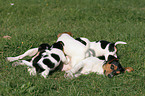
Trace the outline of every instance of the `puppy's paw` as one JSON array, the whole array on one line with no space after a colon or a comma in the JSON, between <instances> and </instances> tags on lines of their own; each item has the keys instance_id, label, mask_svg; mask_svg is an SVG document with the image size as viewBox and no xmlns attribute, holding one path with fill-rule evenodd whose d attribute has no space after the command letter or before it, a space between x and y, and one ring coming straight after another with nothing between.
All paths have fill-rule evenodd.
<instances>
[{"instance_id":1,"label":"puppy's paw","mask_svg":"<svg viewBox=\"0 0 145 96\"><path fill-rule=\"evenodd\" d=\"M65 78L73 79L73 77L74 77L72 72L69 70L70 71L66 71L66 73L64 75Z\"/></svg>"},{"instance_id":2,"label":"puppy's paw","mask_svg":"<svg viewBox=\"0 0 145 96\"><path fill-rule=\"evenodd\" d=\"M30 75L34 75L32 76L36 75L36 71L35 68L26 67L28 68L28 73L29 71Z\"/></svg>"},{"instance_id":3,"label":"puppy's paw","mask_svg":"<svg viewBox=\"0 0 145 96\"><path fill-rule=\"evenodd\" d=\"M7 57L6 60L7 61L11 62L16 60L16 58L14 57Z\"/></svg>"},{"instance_id":4,"label":"puppy's paw","mask_svg":"<svg viewBox=\"0 0 145 96\"><path fill-rule=\"evenodd\" d=\"M24 62L23 64L21 60L18 61L13 63L12 62L12 66L15 66L13 67L20 65L24 65Z\"/></svg>"}]
</instances>

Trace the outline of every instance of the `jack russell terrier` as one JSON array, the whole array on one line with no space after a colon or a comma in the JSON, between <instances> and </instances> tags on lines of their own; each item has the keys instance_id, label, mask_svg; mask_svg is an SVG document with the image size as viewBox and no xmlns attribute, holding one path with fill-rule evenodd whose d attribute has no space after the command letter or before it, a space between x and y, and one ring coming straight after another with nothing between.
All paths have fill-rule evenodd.
<instances>
[{"instance_id":1,"label":"jack russell terrier","mask_svg":"<svg viewBox=\"0 0 145 96\"><path fill-rule=\"evenodd\" d=\"M129 67L123 68L119 62L119 60L115 57L111 55L108 56L108 60L107 62L104 57L104 61L102 58L93 57L89 57L83 60L74 66L71 70L67 71L66 72L65 77L67 78L71 78L80 76L82 74L88 74L92 72L96 72L95 73L108 76L110 78L111 78L116 75L123 73L127 72L126 71L130 72L133 71L133 68Z\"/></svg>"},{"instance_id":2,"label":"jack russell terrier","mask_svg":"<svg viewBox=\"0 0 145 96\"><path fill-rule=\"evenodd\" d=\"M91 55L96 57L101 56L105 56L105 60L107 61L109 55L115 56L117 59L117 53L116 55L117 51L116 45L119 44L127 44L127 43L122 41L118 41L115 43L107 42L109 41L99 40L101 41L96 42L98 41L94 42L91 42L90 45L90 51Z\"/></svg>"},{"instance_id":3,"label":"jack russell terrier","mask_svg":"<svg viewBox=\"0 0 145 96\"><path fill-rule=\"evenodd\" d=\"M113 43L103 40L99 40L101 41L90 42L89 54L86 55L89 55L85 57L95 56L93 57L105 56L105 60L107 61L109 55L115 56L117 59L117 53L116 55L117 51L116 45L119 44L128 44L126 42L120 41L115 42L117 43ZM76 40L80 41L81 43L85 44L84 38L77 38Z\"/></svg>"},{"instance_id":4,"label":"jack russell terrier","mask_svg":"<svg viewBox=\"0 0 145 96\"><path fill-rule=\"evenodd\" d=\"M15 62L15 64L22 65L26 65L28 66L28 70L31 76L32 75L36 75L38 73L45 78L48 76L49 72L54 70L58 65L59 67L59 65L61 61L65 64L67 64L67 59L64 54L63 51L63 46L64 46L63 42L59 41L59 42L54 43L50 49L50 46L47 44L41 44L39 48L36 50L36 48L32 49L31 49L27 51L23 54L19 56L15 57L7 57L8 62L9 61L12 61L20 59L22 59L22 57L27 56L31 56L37 53L35 52L38 50L38 54L32 58L33 59L29 62L25 60L20 60L19 62Z\"/></svg>"},{"instance_id":5,"label":"jack russell terrier","mask_svg":"<svg viewBox=\"0 0 145 96\"><path fill-rule=\"evenodd\" d=\"M119 44L127 44L127 43L122 41L118 41L115 43L107 42L109 41L99 40L101 41L96 42L98 41L94 42L90 42L90 46L88 51L86 52L85 57L85 58L93 56L94 57L105 56L105 60L107 61L108 60L108 56L111 55L116 57L117 59L117 53L116 55L117 50L116 45ZM87 44L85 40L87 39L85 38L81 38L83 37L79 38L74 39L80 42L84 45L86 46L86 44ZM69 66L70 62L68 65L64 65L63 70L67 71L67 70L71 69L70 64ZM67 58L69 61L71 59L68 55Z\"/></svg>"},{"instance_id":6,"label":"jack russell terrier","mask_svg":"<svg viewBox=\"0 0 145 96\"><path fill-rule=\"evenodd\" d=\"M89 53L90 42L87 38L83 38L83 40L86 44L85 45L81 43L81 42L77 40L72 37L72 33L70 32L65 32L58 34L57 38L58 36L57 42L60 41L64 43L64 52L67 57L67 58L69 61L70 62L69 65L64 65L63 69L64 71L68 70L72 68L81 61L86 58L86 55L88 51Z\"/></svg>"}]
</instances>

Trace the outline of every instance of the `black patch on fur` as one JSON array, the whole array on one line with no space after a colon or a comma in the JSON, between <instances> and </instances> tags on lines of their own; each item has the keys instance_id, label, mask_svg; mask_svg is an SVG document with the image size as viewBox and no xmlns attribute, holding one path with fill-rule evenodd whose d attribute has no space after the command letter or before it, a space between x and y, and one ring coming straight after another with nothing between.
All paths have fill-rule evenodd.
<instances>
[{"instance_id":1,"label":"black patch on fur","mask_svg":"<svg viewBox=\"0 0 145 96\"><path fill-rule=\"evenodd\" d=\"M87 43L83 40L80 38L78 38L74 39L80 42L86 46Z\"/></svg>"},{"instance_id":2,"label":"black patch on fur","mask_svg":"<svg viewBox=\"0 0 145 96\"><path fill-rule=\"evenodd\" d=\"M42 51L46 49L49 50L50 50L51 46L48 44L46 43L44 43L40 45L38 49L38 51Z\"/></svg>"},{"instance_id":3,"label":"black patch on fur","mask_svg":"<svg viewBox=\"0 0 145 96\"><path fill-rule=\"evenodd\" d=\"M102 40L100 41L101 45L101 48L103 49L107 48L106 47L110 42Z\"/></svg>"},{"instance_id":4,"label":"black patch on fur","mask_svg":"<svg viewBox=\"0 0 145 96\"><path fill-rule=\"evenodd\" d=\"M62 50L63 50L64 43L61 41L57 42L52 45L52 48L56 48Z\"/></svg>"},{"instance_id":5,"label":"black patch on fur","mask_svg":"<svg viewBox=\"0 0 145 96\"><path fill-rule=\"evenodd\" d=\"M42 56L44 57L48 57L48 55L44 55L46 56Z\"/></svg>"},{"instance_id":6,"label":"black patch on fur","mask_svg":"<svg viewBox=\"0 0 145 96\"><path fill-rule=\"evenodd\" d=\"M37 63L36 62L33 66L36 68L36 72L39 73L43 72L45 69L44 69Z\"/></svg>"},{"instance_id":7,"label":"black patch on fur","mask_svg":"<svg viewBox=\"0 0 145 96\"><path fill-rule=\"evenodd\" d=\"M109 55L108 57L108 61L110 61L114 59L116 59L116 57L112 55Z\"/></svg>"},{"instance_id":8,"label":"black patch on fur","mask_svg":"<svg viewBox=\"0 0 145 96\"><path fill-rule=\"evenodd\" d=\"M109 63L111 64L115 64L113 65L117 66L117 71L124 72L125 71L123 67L121 65L118 59L115 57L111 55L109 55L108 58L108 62L111 61L113 61Z\"/></svg>"},{"instance_id":9,"label":"black patch on fur","mask_svg":"<svg viewBox=\"0 0 145 96\"><path fill-rule=\"evenodd\" d=\"M109 52L111 52L115 51L114 46L115 48L115 44L113 43L112 42L109 46Z\"/></svg>"},{"instance_id":10,"label":"black patch on fur","mask_svg":"<svg viewBox=\"0 0 145 96\"><path fill-rule=\"evenodd\" d=\"M60 59L59 55L52 53L51 55L58 63L60 60Z\"/></svg>"},{"instance_id":11,"label":"black patch on fur","mask_svg":"<svg viewBox=\"0 0 145 96\"><path fill-rule=\"evenodd\" d=\"M50 68L54 68L55 66L54 62L53 64L49 59L45 59L44 58L43 63L49 67Z\"/></svg>"},{"instance_id":12,"label":"black patch on fur","mask_svg":"<svg viewBox=\"0 0 145 96\"><path fill-rule=\"evenodd\" d=\"M42 53L40 51L40 53L33 61L33 65L36 69L36 72L40 73L44 71L46 69L44 69L37 63L42 57Z\"/></svg>"},{"instance_id":13,"label":"black patch on fur","mask_svg":"<svg viewBox=\"0 0 145 96\"><path fill-rule=\"evenodd\" d=\"M99 56L98 58L101 60L105 60L105 56Z\"/></svg>"}]
</instances>

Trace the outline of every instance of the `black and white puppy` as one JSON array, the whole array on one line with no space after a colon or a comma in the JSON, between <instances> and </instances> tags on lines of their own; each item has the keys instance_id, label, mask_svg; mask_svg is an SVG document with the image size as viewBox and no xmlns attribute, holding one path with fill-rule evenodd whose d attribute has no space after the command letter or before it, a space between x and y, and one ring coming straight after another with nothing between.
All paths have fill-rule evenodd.
<instances>
[{"instance_id":1,"label":"black and white puppy","mask_svg":"<svg viewBox=\"0 0 145 96\"><path fill-rule=\"evenodd\" d=\"M67 64L67 60L63 52L63 46L64 46L63 42L59 41L61 42L58 42L54 43L50 49L49 50L49 46L46 44L41 44L39 48L38 49L39 51L37 55L33 58L32 59L30 62L25 60L21 60L21 62L17 62L21 64L19 65L26 65L28 66L28 70L31 76L32 75L36 75L38 73L45 78L48 76L49 72L54 70L58 65L59 67L59 65L61 61L65 64Z\"/></svg>"},{"instance_id":2,"label":"black and white puppy","mask_svg":"<svg viewBox=\"0 0 145 96\"><path fill-rule=\"evenodd\" d=\"M108 56L111 55L116 57L117 59L117 53L116 55L117 51L116 45L119 44L128 44L126 42L120 41L115 42L117 43L113 43L103 40L99 40L101 41L90 42L89 54L86 54L86 57L94 56L93 57L105 56L105 60L107 61L108 60ZM76 40L80 41L81 43L85 45L86 43L83 39L85 38L77 38Z\"/></svg>"},{"instance_id":3,"label":"black and white puppy","mask_svg":"<svg viewBox=\"0 0 145 96\"><path fill-rule=\"evenodd\" d=\"M32 59L36 57L38 55L41 50L47 50L45 49L50 50L51 46L49 44L45 43L41 44L38 48L33 48L26 51L25 53L15 57L7 57L6 60L11 62L14 61L21 59L22 59L27 56L31 56L30 57L35 55L35 57L32 58ZM36 55L36 54L37 54L37 55Z\"/></svg>"}]
</instances>

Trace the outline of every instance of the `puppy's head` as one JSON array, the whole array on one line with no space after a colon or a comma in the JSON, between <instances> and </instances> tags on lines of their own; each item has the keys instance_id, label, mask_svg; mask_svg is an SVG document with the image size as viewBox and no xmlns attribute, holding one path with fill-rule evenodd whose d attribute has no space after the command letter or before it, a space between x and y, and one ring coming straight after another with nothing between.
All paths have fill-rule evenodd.
<instances>
[{"instance_id":1,"label":"puppy's head","mask_svg":"<svg viewBox=\"0 0 145 96\"><path fill-rule=\"evenodd\" d=\"M104 74L110 78L111 78L116 75L126 72L126 71L129 72L133 71L133 68L129 67L123 68L119 62L119 60L113 56L111 55L109 55L107 63L103 65L104 73Z\"/></svg>"},{"instance_id":2,"label":"puppy's head","mask_svg":"<svg viewBox=\"0 0 145 96\"><path fill-rule=\"evenodd\" d=\"M59 33L57 36L58 38L63 34L69 34L67 35L73 36L71 32L61 32L63 33Z\"/></svg>"},{"instance_id":3,"label":"puppy's head","mask_svg":"<svg viewBox=\"0 0 145 96\"><path fill-rule=\"evenodd\" d=\"M45 50L45 49L50 50L51 46L49 44L45 43L44 43L40 45L38 49L39 52Z\"/></svg>"},{"instance_id":4,"label":"puppy's head","mask_svg":"<svg viewBox=\"0 0 145 96\"><path fill-rule=\"evenodd\" d=\"M57 41L59 42L54 43L51 48L56 48L62 50L63 50L64 43L61 41Z\"/></svg>"}]
</instances>

